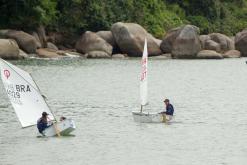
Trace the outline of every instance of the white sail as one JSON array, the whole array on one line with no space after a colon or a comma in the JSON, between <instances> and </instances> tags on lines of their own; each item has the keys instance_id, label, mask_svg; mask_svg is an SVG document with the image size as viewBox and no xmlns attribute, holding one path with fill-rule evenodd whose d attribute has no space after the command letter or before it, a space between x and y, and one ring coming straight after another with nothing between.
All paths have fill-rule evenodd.
<instances>
[{"instance_id":1,"label":"white sail","mask_svg":"<svg viewBox=\"0 0 247 165\"><path fill-rule=\"evenodd\" d=\"M51 120L54 120L54 117L51 112L48 106L40 93L39 89L33 80L30 74L11 64L4 60L0 59L0 63L1 75L2 80L8 96L20 122L21 122L22 127L27 127L36 124L38 119L44 111L48 113Z\"/></svg>"},{"instance_id":2,"label":"white sail","mask_svg":"<svg viewBox=\"0 0 247 165\"><path fill-rule=\"evenodd\" d=\"M141 63L142 67L141 71L140 86L140 97L141 105L143 106L148 104L148 96L147 75L148 59L147 42L146 37L145 40L143 54Z\"/></svg>"}]
</instances>

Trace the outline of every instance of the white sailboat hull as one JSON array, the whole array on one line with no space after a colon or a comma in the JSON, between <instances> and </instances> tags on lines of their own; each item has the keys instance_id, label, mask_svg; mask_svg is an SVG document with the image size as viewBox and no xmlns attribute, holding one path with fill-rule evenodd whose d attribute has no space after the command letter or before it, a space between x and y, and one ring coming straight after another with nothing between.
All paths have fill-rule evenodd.
<instances>
[{"instance_id":1,"label":"white sailboat hull","mask_svg":"<svg viewBox=\"0 0 247 165\"><path fill-rule=\"evenodd\" d=\"M168 115L163 115L159 113L155 113L143 112L132 112L133 117L135 122L146 123L164 123L168 122L172 120L172 116Z\"/></svg>"},{"instance_id":2,"label":"white sailboat hull","mask_svg":"<svg viewBox=\"0 0 247 165\"><path fill-rule=\"evenodd\" d=\"M58 132L59 132L61 136L65 136L69 135L72 131L74 131L76 127L74 121L71 119L66 119L62 121L57 123L56 126L57 124L57 132L54 125L52 125L43 131L43 134L48 137L56 136L58 130Z\"/></svg>"}]
</instances>

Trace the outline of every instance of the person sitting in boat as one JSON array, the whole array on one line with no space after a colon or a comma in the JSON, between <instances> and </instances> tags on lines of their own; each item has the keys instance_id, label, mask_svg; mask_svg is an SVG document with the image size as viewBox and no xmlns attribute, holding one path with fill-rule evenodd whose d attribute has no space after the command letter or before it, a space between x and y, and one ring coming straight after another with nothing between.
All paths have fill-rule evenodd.
<instances>
[{"instance_id":1,"label":"person sitting in boat","mask_svg":"<svg viewBox=\"0 0 247 165\"><path fill-rule=\"evenodd\" d=\"M44 113L43 111L42 116L39 120L38 118L37 125L37 127L40 133L43 134L43 131L51 125L48 125L48 116L49 114L45 112Z\"/></svg>"},{"instance_id":2,"label":"person sitting in boat","mask_svg":"<svg viewBox=\"0 0 247 165\"><path fill-rule=\"evenodd\" d=\"M66 117L62 116L60 117L60 121L62 121L66 120Z\"/></svg>"},{"instance_id":3,"label":"person sitting in boat","mask_svg":"<svg viewBox=\"0 0 247 165\"><path fill-rule=\"evenodd\" d=\"M165 119L170 120L172 117L174 113L174 109L172 103L171 105L169 99L165 99L164 101L166 108L166 110L159 113L166 116Z\"/></svg>"}]
</instances>

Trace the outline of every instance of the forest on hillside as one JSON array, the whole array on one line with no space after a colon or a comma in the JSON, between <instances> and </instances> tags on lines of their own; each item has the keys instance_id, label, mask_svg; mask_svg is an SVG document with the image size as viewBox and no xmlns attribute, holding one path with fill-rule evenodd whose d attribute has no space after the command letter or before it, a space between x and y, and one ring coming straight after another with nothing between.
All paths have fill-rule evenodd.
<instances>
[{"instance_id":1,"label":"forest on hillside","mask_svg":"<svg viewBox=\"0 0 247 165\"><path fill-rule=\"evenodd\" d=\"M134 22L140 24L157 37L161 37L170 29L185 24L192 24L199 27L202 34L207 34L213 32L219 32L228 35L233 35L247 27L247 0L0 0L0 9L1 13L0 18L0 29L12 29L31 30L43 25L48 30L66 33L81 33L88 30L92 31L107 30L110 28L113 23L121 21L124 22Z\"/></svg>"}]
</instances>

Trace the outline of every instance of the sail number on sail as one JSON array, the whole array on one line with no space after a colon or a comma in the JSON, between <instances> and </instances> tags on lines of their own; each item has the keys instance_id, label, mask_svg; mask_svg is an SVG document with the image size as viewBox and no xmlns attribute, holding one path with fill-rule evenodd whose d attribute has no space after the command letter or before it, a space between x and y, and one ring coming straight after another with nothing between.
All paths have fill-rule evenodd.
<instances>
[{"instance_id":1,"label":"sail number on sail","mask_svg":"<svg viewBox=\"0 0 247 165\"><path fill-rule=\"evenodd\" d=\"M8 95L11 100L12 101L17 104L21 105L22 104L20 99L21 97L20 93L25 92L31 92L30 86L28 85L17 85L9 84L5 84L6 90L6 91Z\"/></svg>"}]
</instances>

